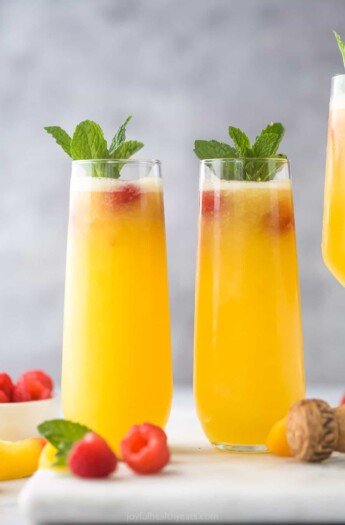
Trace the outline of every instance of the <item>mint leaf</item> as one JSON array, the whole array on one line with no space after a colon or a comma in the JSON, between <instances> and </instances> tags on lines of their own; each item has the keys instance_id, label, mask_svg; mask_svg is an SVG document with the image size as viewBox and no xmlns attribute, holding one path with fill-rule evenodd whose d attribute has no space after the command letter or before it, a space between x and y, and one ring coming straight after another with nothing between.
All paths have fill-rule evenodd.
<instances>
[{"instance_id":1,"label":"mint leaf","mask_svg":"<svg viewBox=\"0 0 345 525\"><path fill-rule=\"evenodd\" d=\"M112 140L111 144L109 148L109 156L112 157L121 144L125 141L126 137L126 127L128 123L132 118L132 116L128 116L124 123L121 125L115 134Z\"/></svg>"},{"instance_id":2,"label":"mint leaf","mask_svg":"<svg viewBox=\"0 0 345 525\"><path fill-rule=\"evenodd\" d=\"M73 160L105 159L109 157L107 147L107 143L104 137L103 132L99 125L92 121L86 120L77 125L73 135L71 146L71 152Z\"/></svg>"},{"instance_id":3,"label":"mint leaf","mask_svg":"<svg viewBox=\"0 0 345 525\"><path fill-rule=\"evenodd\" d=\"M208 141L204 140L196 140L194 144L194 151L197 156L200 160L218 158L236 158L236 152L235 148L231 147L230 145L213 140Z\"/></svg>"},{"instance_id":4,"label":"mint leaf","mask_svg":"<svg viewBox=\"0 0 345 525\"><path fill-rule=\"evenodd\" d=\"M274 133L280 136L281 141L285 133L285 129L283 125L281 123L277 122L271 122L271 123L267 125L267 127L262 130L260 134L261 135L267 133Z\"/></svg>"},{"instance_id":5,"label":"mint leaf","mask_svg":"<svg viewBox=\"0 0 345 525\"><path fill-rule=\"evenodd\" d=\"M250 149L250 143L249 139L245 133L238 128L231 126L229 126L228 131L229 135L232 139L234 143L237 154L240 157L245 157L247 153L247 150Z\"/></svg>"},{"instance_id":6,"label":"mint leaf","mask_svg":"<svg viewBox=\"0 0 345 525\"><path fill-rule=\"evenodd\" d=\"M228 180L237 180L264 181L271 180L282 167L282 163L277 159L287 159L286 155L277 153L280 144L285 132L284 126L278 122L272 122L264 128L256 138L253 146L251 147L249 138L243 131L235 127L229 125L228 132L234 143L234 147L214 140L195 140L194 151L200 160L226 158L242 159L240 163L223 163L221 171L221 178ZM208 167L214 171L211 163ZM273 159L269 162L267 159Z\"/></svg>"},{"instance_id":7,"label":"mint leaf","mask_svg":"<svg viewBox=\"0 0 345 525\"><path fill-rule=\"evenodd\" d=\"M72 140L65 130L58 126L48 126L44 128L49 134L51 134L56 141L69 156L71 156L71 142Z\"/></svg>"},{"instance_id":8,"label":"mint leaf","mask_svg":"<svg viewBox=\"0 0 345 525\"><path fill-rule=\"evenodd\" d=\"M132 140L124 142L117 148L117 149L113 155L112 158L117 159L127 159L133 155L142 148L143 148L144 144L140 142Z\"/></svg>"},{"instance_id":9,"label":"mint leaf","mask_svg":"<svg viewBox=\"0 0 345 525\"><path fill-rule=\"evenodd\" d=\"M54 137L56 141L73 160L106 160L110 158L117 159L128 159L145 145L141 142L132 140L126 141L126 126L132 117L130 115L116 132L112 141L108 152L107 143L102 130L98 124L89 120L85 120L77 125L72 138L61 128L57 126L51 126L43 128ZM94 163L91 168L91 175L95 177L110 177L119 178L123 164L121 163L110 165L105 163Z\"/></svg>"},{"instance_id":10,"label":"mint leaf","mask_svg":"<svg viewBox=\"0 0 345 525\"><path fill-rule=\"evenodd\" d=\"M333 31L333 33L335 37L340 51L343 59L344 66L345 68L345 44L342 40L339 34L335 31Z\"/></svg>"},{"instance_id":11,"label":"mint leaf","mask_svg":"<svg viewBox=\"0 0 345 525\"><path fill-rule=\"evenodd\" d=\"M44 422L37 427L39 434L48 440L58 451L56 465L66 465L68 455L74 443L81 440L87 433L92 432L88 427L66 420L60 420L59 419L46 421Z\"/></svg>"},{"instance_id":12,"label":"mint leaf","mask_svg":"<svg viewBox=\"0 0 345 525\"><path fill-rule=\"evenodd\" d=\"M56 419L54 420L49 420L42 423L38 426L39 433L49 441L57 448L61 442L74 442L78 441L84 437L88 432L92 431L87 427L78 423L62 419Z\"/></svg>"},{"instance_id":13,"label":"mint leaf","mask_svg":"<svg viewBox=\"0 0 345 525\"><path fill-rule=\"evenodd\" d=\"M280 143L280 138L278 134L272 133L264 133L257 137L257 138L252 149L254 156L259 157L269 157L273 156L276 152L278 148Z\"/></svg>"},{"instance_id":14,"label":"mint leaf","mask_svg":"<svg viewBox=\"0 0 345 525\"><path fill-rule=\"evenodd\" d=\"M144 145L143 143L136 141L126 141L121 144L112 155L112 159L128 159L143 147ZM112 178L119 178L121 170L124 164L120 163L118 164L114 164L112 171Z\"/></svg>"},{"instance_id":15,"label":"mint leaf","mask_svg":"<svg viewBox=\"0 0 345 525\"><path fill-rule=\"evenodd\" d=\"M280 123L272 123L262 130L259 136L256 137L254 144L252 149L255 156L260 157L269 157L275 155L278 149L285 132L284 126Z\"/></svg>"}]
</instances>

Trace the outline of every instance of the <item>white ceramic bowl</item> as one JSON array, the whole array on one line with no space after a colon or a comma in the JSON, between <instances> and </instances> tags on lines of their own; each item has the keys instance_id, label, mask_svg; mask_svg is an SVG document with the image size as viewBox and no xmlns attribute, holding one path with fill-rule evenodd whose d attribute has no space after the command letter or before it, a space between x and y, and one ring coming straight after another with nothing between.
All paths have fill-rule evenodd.
<instances>
[{"instance_id":1,"label":"white ceramic bowl","mask_svg":"<svg viewBox=\"0 0 345 525\"><path fill-rule=\"evenodd\" d=\"M37 426L45 420L60 418L60 398L56 396L50 399L35 401L12 403L0 403L0 440L13 441L27 439L39 436Z\"/></svg>"}]
</instances>

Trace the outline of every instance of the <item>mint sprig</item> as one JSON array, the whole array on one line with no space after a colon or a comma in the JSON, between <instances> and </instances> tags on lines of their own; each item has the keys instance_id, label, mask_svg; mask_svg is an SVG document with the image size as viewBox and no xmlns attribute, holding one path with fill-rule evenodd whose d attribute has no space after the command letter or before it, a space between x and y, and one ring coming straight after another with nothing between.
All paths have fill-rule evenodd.
<instances>
[{"instance_id":1,"label":"mint sprig","mask_svg":"<svg viewBox=\"0 0 345 525\"><path fill-rule=\"evenodd\" d=\"M230 137L233 141L235 148L236 153L238 157L245 157L247 153L248 150L250 150L250 143L249 139L245 133L238 128L231 126L229 126L228 131Z\"/></svg>"},{"instance_id":2,"label":"mint sprig","mask_svg":"<svg viewBox=\"0 0 345 525\"><path fill-rule=\"evenodd\" d=\"M344 65L345 68L345 44L338 33L335 31L333 31L333 33L336 39L339 49L341 53Z\"/></svg>"},{"instance_id":3,"label":"mint sprig","mask_svg":"<svg viewBox=\"0 0 345 525\"><path fill-rule=\"evenodd\" d=\"M71 147L71 157L76 160L99 159L105 159L109 157L106 140L105 140L103 132L99 125L92 121L86 120L77 125L72 138Z\"/></svg>"},{"instance_id":4,"label":"mint sprig","mask_svg":"<svg viewBox=\"0 0 345 525\"><path fill-rule=\"evenodd\" d=\"M281 162L274 159L287 159L286 155L277 153L285 132L284 126L278 122L267 125L256 138L252 146L247 135L240 129L229 125L228 131L229 135L233 142L233 146L213 140L208 141L204 140L195 140L194 151L200 160L211 159L244 159L244 164L240 178L235 163L224 165L222 173L222 177L227 180L239 178L243 180L262 181L272 180L281 166ZM273 159L268 164L266 159ZM260 161L260 158L264 158L265 160Z\"/></svg>"},{"instance_id":5,"label":"mint sprig","mask_svg":"<svg viewBox=\"0 0 345 525\"><path fill-rule=\"evenodd\" d=\"M109 156L112 157L116 152L121 144L125 142L126 138L126 127L129 122L132 118L132 116L128 116L124 123L119 127L114 136L112 140L111 144L109 148Z\"/></svg>"},{"instance_id":6,"label":"mint sprig","mask_svg":"<svg viewBox=\"0 0 345 525\"><path fill-rule=\"evenodd\" d=\"M47 132L51 134L56 141L69 156L73 156L71 154L71 145L72 139L65 130L58 126L49 126L44 128Z\"/></svg>"},{"instance_id":7,"label":"mint sprig","mask_svg":"<svg viewBox=\"0 0 345 525\"><path fill-rule=\"evenodd\" d=\"M205 141L207 140L196 140L194 150L199 159L224 158L232 158L236 153L235 149L228 144L219 142L215 140Z\"/></svg>"},{"instance_id":8,"label":"mint sprig","mask_svg":"<svg viewBox=\"0 0 345 525\"><path fill-rule=\"evenodd\" d=\"M43 422L37 427L39 434L49 441L58 451L56 455L56 462L53 466L66 466L69 452L70 452L74 444L82 439L87 433L92 432L88 427L66 420L56 419Z\"/></svg>"},{"instance_id":9,"label":"mint sprig","mask_svg":"<svg viewBox=\"0 0 345 525\"><path fill-rule=\"evenodd\" d=\"M100 126L96 123L90 120L86 120L79 123L76 127L72 137L69 136L67 132L58 126L48 126L44 128L73 160L92 160L96 159L100 160L113 159L128 159L137 152L145 145L142 142L131 140L126 141L126 127L132 117L130 115L116 132L108 149L106 138ZM92 176L104 176L116 178L120 177L120 172L121 166L114 165L112 169L105 170L102 166L96 165L92 171Z\"/></svg>"}]
</instances>

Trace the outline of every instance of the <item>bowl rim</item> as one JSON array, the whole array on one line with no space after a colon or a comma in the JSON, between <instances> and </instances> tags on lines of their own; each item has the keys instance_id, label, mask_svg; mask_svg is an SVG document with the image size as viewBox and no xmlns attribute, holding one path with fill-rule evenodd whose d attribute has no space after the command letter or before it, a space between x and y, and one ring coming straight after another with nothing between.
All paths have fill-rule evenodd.
<instances>
[{"instance_id":1,"label":"bowl rim","mask_svg":"<svg viewBox=\"0 0 345 525\"><path fill-rule=\"evenodd\" d=\"M41 405L46 405L52 402L57 400L59 396L56 394L51 397L51 398L40 400L35 400L19 402L14 402L0 403L0 411L2 408L17 407L27 407Z\"/></svg>"}]
</instances>

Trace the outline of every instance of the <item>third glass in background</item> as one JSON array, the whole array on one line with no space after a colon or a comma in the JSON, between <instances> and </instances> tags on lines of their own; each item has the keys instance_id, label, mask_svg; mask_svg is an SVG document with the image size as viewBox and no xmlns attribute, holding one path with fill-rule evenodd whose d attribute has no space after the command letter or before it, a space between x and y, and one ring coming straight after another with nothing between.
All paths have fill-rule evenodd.
<instances>
[{"instance_id":1,"label":"third glass in background","mask_svg":"<svg viewBox=\"0 0 345 525\"><path fill-rule=\"evenodd\" d=\"M199 232L196 284L194 388L198 415L208 439L221 449L244 451L264 451L267 434L274 423L285 415L292 404L305 395L301 314L292 193L288 161L280 159L233 159L201 161ZM258 169L273 180L256 182L248 181L248 173Z\"/></svg>"},{"instance_id":2,"label":"third glass in background","mask_svg":"<svg viewBox=\"0 0 345 525\"><path fill-rule=\"evenodd\" d=\"M344 204L345 200L345 75L340 75L333 77L332 82L329 116L328 136L324 207L322 250L324 261L327 267L340 283L345 287L345 208Z\"/></svg>"}]
</instances>

